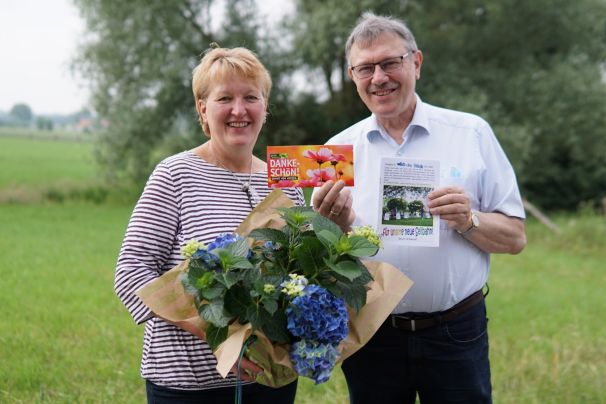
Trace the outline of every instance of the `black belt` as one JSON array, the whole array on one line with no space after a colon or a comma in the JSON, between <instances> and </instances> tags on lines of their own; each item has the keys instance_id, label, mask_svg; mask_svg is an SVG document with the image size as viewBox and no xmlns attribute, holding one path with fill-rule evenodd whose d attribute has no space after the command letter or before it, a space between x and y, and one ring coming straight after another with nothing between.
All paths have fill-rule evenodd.
<instances>
[{"instance_id":1,"label":"black belt","mask_svg":"<svg viewBox=\"0 0 606 404\"><path fill-rule=\"evenodd\" d=\"M394 328L410 331L418 331L435 326L443 322L453 320L483 300L485 296L481 289L463 300L448 310L441 312L431 313L418 317L411 317L404 314L390 314L391 324Z\"/></svg>"}]
</instances>

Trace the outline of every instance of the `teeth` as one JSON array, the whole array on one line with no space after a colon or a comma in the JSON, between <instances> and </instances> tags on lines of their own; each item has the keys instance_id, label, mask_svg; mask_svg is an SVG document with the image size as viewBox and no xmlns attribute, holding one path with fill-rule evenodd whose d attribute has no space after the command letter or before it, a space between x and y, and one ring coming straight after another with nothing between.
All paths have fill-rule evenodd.
<instances>
[{"instance_id":1,"label":"teeth","mask_svg":"<svg viewBox=\"0 0 606 404\"><path fill-rule=\"evenodd\" d=\"M380 96L390 94L392 90L390 89L388 90L384 90L376 91L375 94L376 95Z\"/></svg>"},{"instance_id":2,"label":"teeth","mask_svg":"<svg viewBox=\"0 0 606 404\"><path fill-rule=\"evenodd\" d=\"M246 122L230 122L228 125L232 127L237 127L239 128L247 126L249 124Z\"/></svg>"}]
</instances>

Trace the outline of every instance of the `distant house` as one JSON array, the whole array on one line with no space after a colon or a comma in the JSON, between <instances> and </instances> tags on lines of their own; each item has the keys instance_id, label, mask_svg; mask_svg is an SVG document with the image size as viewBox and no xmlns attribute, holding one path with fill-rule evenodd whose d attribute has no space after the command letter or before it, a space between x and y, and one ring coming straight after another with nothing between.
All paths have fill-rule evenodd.
<instances>
[{"instance_id":1,"label":"distant house","mask_svg":"<svg viewBox=\"0 0 606 404\"><path fill-rule=\"evenodd\" d=\"M75 126L76 131L81 132L92 132L94 129L94 124L92 119L90 118L85 117L81 117L76 124L76 128Z\"/></svg>"}]
</instances>

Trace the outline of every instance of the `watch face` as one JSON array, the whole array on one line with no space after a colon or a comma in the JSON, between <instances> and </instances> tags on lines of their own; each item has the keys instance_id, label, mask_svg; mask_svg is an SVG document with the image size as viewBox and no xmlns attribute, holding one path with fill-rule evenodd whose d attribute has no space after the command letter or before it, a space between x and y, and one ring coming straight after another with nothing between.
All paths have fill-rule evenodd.
<instances>
[{"instance_id":1,"label":"watch face","mask_svg":"<svg viewBox=\"0 0 606 404\"><path fill-rule=\"evenodd\" d=\"M479 218L476 213L472 213L471 219L472 221L473 227L478 227L480 223Z\"/></svg>"}]
</instances>

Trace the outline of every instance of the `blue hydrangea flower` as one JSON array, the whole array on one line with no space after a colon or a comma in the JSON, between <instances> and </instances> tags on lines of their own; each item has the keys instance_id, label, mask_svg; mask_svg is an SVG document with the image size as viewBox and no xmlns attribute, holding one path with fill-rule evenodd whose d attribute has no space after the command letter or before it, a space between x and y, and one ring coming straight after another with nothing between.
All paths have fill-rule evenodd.
<instances>
[{"instance_id":1,"label":"blue hydrangea flower","mask_svg":"<svg viewBox=\"0 0 606 404\"><path fill-rule=\"evenodd\" d=\"M217 248L225 248L229 245L237 241L242 238L238 235L231 233L223 233L218 236L215 240L208 245L207 250L211 251Z\"/></svg>"},{"instance_id":2,"label":"blue hydrangea flower","mask_svg":"<svg viewBox=\"0 0 606 404\"><path fill-rule=\"evenodd\" d=\"M278 243L274 243L271 241L268 240L264 242L263 246L267 249L274 250L278 250L282 248L282 244Z\"/></svg>"},{"instance_id":3,"label":"blue hydrangea flower","mask_svg":"<svg viewBox=\"0 0 606 404\"><path fill-rule=\"evenodd\" d=\"M295 370L298 374L313 379L316 385L325 382L329 379L339 354L336 345L322 343L315 341L301 340L291 345L290 358L293 364Z\"/></svg>"},{"instance_id":4,"label":"blue hydrangea flower","mask_svg":"<svg viewBox=\"0 0 606 404\"><path fill-rule=\"evenodd\" d=\"M205 266L208 270L213 270L217 271L221 269L220 263L220 259L216 256L203 249L199 249L194 253L192 254L191 259L195 260L199 260L203 262Z\"/></svg>"},{"instance_id":5,"label":"blue hydrangea flower","mask_svg":"<svg viewBox=\"0 0 606 404\"><path fill-rule=\"evenodd\" d=\"M335 296L323 288L317 285L307 285L303 291L303 295L295 297L286 309L287 321L287 327L291 334L302 339L313 340L324 343L328 343L337 344L347 336L348 332L348 314L344 300Z\"/></svg>"},{"instance_id":6,"label":"blue hydrangea flower","mask_svg":"<svg viewBox=\"0 0 606 404\"><path fill-rule=\"evenodd\" d=\"M231 244L244 238L236 234L230 233L223 233L216 237L216 239L208 245L207 250L212 252L212 250L220 248L227 248ZM247 255L247 259L250 259L252 256L252 252L249 248Z\"/></svg>"}]
</instances>

